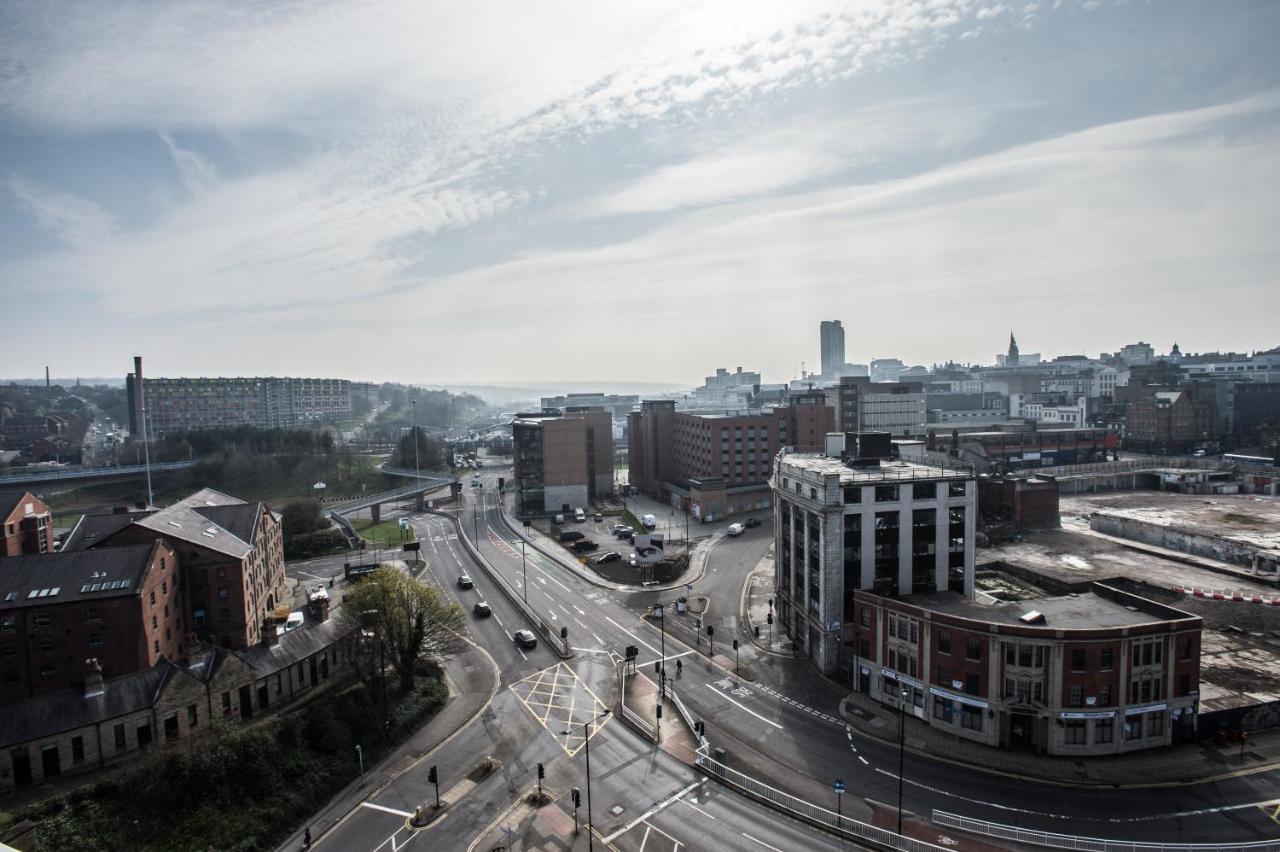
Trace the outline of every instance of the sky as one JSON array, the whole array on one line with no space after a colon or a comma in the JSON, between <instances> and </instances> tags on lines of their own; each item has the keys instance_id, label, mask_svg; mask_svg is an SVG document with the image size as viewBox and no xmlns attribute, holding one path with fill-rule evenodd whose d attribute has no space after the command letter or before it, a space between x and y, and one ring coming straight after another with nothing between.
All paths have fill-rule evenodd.
<instances>
[{"instance_id":1,"label":"sky","mask_svg":"<svg viewBox=\"0 0 1280 852\"><path fill-rule=\"evenodd\" d=\"M1096 355L1142 338L1163 351L1258 350L1280 345L1280 59L1280 3L868 0L864 2L398 2L115 2L0 3L0 339L0 376L123 375L142 354L148 375L298 375L415 382L517 384L566 380L696 383L719 367L760 370L767 383L818 368L820 320L843 320L848 361L992 362L1014 330L1023 352Z\"/></svg>"}]
</instances>

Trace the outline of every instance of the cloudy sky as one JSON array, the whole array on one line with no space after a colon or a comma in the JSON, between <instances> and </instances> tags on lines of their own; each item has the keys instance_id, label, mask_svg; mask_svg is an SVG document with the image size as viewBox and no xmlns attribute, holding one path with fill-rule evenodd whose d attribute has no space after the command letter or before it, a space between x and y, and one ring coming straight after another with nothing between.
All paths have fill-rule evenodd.
<instances>
[{"instance_id":1,"label":"cloudy sky","mask_svg":"<svg viewBox=\"0 0 1280 852\"><path fill-rule=\"evenodd\" d=\"M1280 60L1280 3L871 1L865 2L406 2L118 3L5 2L0 18L0 375L123 375L140 353L152 375L289 374L433 382L598 379L695 382L719 365L763 370L765 381L782 381L818 363L818 321L843 319L849 360L990 361L1014 328L1024 351L1098 353L1141 338L1165 350L1256 349L1280 345Z\"/></svg>"}]
</instances>

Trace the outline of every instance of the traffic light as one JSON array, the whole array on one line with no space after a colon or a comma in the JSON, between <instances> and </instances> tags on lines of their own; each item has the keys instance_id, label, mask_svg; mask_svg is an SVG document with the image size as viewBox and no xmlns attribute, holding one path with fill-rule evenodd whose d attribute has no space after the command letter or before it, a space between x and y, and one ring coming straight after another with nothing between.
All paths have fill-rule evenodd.
<instances>
[{"instance_id":1,"label":"traffic light","mask_svg":"<svg viewBox=\"0 0 1280 852\"><path fill-rule=\"evenodd\" d=\"M735 638L732 642L732 646L733 650L737 651L739 648L739 640Z\"/></svg>"},{"instance_id":2,"label":"traffic light","mask_svg":"<svg viewBox=\"0 0 1280 852\"><path fill-rule=\"evenodd\" d=\"M662 716L662 706L663 705L659 704L655 706L656 715L656 719L661 720Z\"/></svg>"},{"instance_id":3,"label":"traffic light","mask_svg":"<svg viewBox=\"0 0 1280 852\"><path fill-rule=\"evenodd\" d=\"M579 788L575 787L571 791L571 795L574 806L576 810L580 805L580 792Z\"/></svg>"},{"instance_id":4,"label":"traffic light","mask_svg":"<svg viewBox=\"0 0 1280 852\"><path fill-rule=\"evenodd\" d=\"M767 618L767 624L771 626L774 622L774 618L772 613L768 613Z\"/></svg>"},{"instance_id":5,"label":"traffic light","mask_svg":"<svg viewBox=\"0 0 1280 852\"><path fill-rule=\"evenodd\" d=\"M545 779L545 769L544 764L540 762L537 765L537 776L540 781Z\"/></svg>"},{"instance_id":6,"label":"traffic light","mask_svg":"<svg viewBox=\"0 0 1280 852\"><path fill-rule=\"evenodd\" d=\"M706 627L706 634L709 638L714 636L714 628L711 624Z\"/></svg>"},{"instance_id":7,"label":"traffic light","mask_svg":"<svg viewBox=\"0 0 1280 852\"><path fill-rule=\"evenodd\" d=\"M772 610L774 606L774 602L773 598L769 598L768 601L768 606L770 610Z\"/></svg>"},{"instance_id":8,"label":"traffic light","mask_svg":"<svg viewBox=\"0 0 1280 852\"><path fill-rule=\"evenodd\" d=\"M428 783L438 783L437 768L436 766L430 766L428 774Z\"/></svg>"}]
</instances>

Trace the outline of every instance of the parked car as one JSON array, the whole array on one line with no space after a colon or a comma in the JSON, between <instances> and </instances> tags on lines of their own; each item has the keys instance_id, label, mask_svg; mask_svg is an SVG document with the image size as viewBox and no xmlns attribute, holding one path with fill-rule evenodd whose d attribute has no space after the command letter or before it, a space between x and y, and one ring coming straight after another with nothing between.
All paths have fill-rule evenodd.
<instances>
[{"instance_id":1,"label":"parked car","mask_svg":"<svg viewBox=\"0 0 1280 852\"><path fill-rule=\"evenodd\" d=\"M470 589L474 587L474 582L468 575L463 574L458 577L457 583L459 588L466 589Z\"/></svg>"},{"instance_id":2,"label":"parked car","mask_svg":"<svg viewBox=\"0 0 1280 852\"><path fill-rule=\"evenodd\" d=\"M574 509L574 515L575 521L580 523L586 521L586 516L584 510L580 508Z\"/></svg>"},{"instance_id":3,"label":"parked car","mask_svg":"<svg viewBox=\"0 0 1280 852\"><path fill-rule=\"evenodd\" d=\"M624 540L630 543L634 543L635 533L631 528L625 528L627 529L620 530L615 533L616 537L622 540Z\"/></svg>"},{"instance_id":4,"label":"parked car","mask_svg":"<svg viewBox=\"0 0 1280 852\"><path fill-rule=\"evenodd\" d=\"M490 606L486 601L478 601L473 608L474 613L477 617L484 618L489 616L493 613Z\"/></svg>"},{"instance_id":5,"label":"parked car","mask_svg":"<svg viewBox=\"0 0 1280 852\"><path fill-rule=\"evenodd\" d=\"M526 628L515 632L513 635L514 642L520 647L526 649L531 649L536 647L537 641L535 634Z\"/></svg>"},{"instance_id":6,"label":"parked car","mask_svg":"<svg viewBox=\"0 0 1280 852\"><path fill-rule=\"evenodd\" d=\"M584 533L574 530L564 530L559 533L559 541L562 543L566 543L575 542L584 538Z\"/></svg>"},{"instance_id":7,"label":"parked car","mask_svg":"<svg viewBox=\"0 0 1280 852\"><path fill-rule=\"evenodd\" d=\"M752 517L745 520L745 528L754 528L759 527L761 524L760 518Z\"/></svg>"},{"instance_id":8,"label":"parked car","mask_svg":"<svg viewBox=\"0 0 1280 852\"><path fill-rule=\"evenodd\" d=\"M554 517L553 522L558 525L561 525L565 523L565 519L563 514L556 514Z\"/></svg>"},{"instance_id":9,"label":"parked car","mask_svg":"<svg viewBox=\"0 0 1280 852\"><path fill-rule=\"evenodd\" d=\"M595 512L592 519L596 522L601 522L604 518L603 514L599 512Z\"/></svg>"},{"instance_id":10,"label":"parked car","mask_svg":"<svg viewBox=\"0 0 1280 852\"><path fill-rule=\"evenodd\" d=\"M727 533L730 536L736 536L742 534L746 528L740 523L733 523L728 526Z\"/></svg>"},{"instance_id":11,"label":"parked car","mask_svg":"<svg viewBox=\"0 0 1280 852\"><path fill-rule=\"evenodd\" d=\"M621 531L629 530L631 529L629 525L624 523L615 523L612 528L612 531L615 536Z\"/></svg>"},{"instance_id":12,"label":"parked car","mask_svg":"<svg viewBox=\"0 0 1280 852\"><path fill-rule=\"evenodd\" d=\"M476 488L481 486L481 480L477 477L473 477L471 481L471 487Z\"/></svg>"},{"instance_id":13,"label":"parked car","mask_svg":"<svg viewBox=\"0 0 1280 852\"><path fill-rule=\"evenodd\" d=\"M579 554L592 552L598 549L599 545L593 541L584 539L573 542L571 546L572 551Z\"/></svg>"},{"instance_id":14,"label":"parked car","mask_svg":"<svg viewBox=\"0 0 1280 852\"><path fill-rule=\"evenodd\" d=\"M657 524L657 519L655 515L651 514L646 514L642 516L641 521L643 526L648 529L654 529Z\"/></svg>"},{"instance_id":15,"label":"parked car","mask_svg":"<svg viewBox=\"0 0 1280 852\"><path fill-rule=\"evenodd\" d=\"M610 551L595 557L594 561L598 564L605 564L617 561L621 561L622 557L618 552Z\"/></svg>"}]
</instances>

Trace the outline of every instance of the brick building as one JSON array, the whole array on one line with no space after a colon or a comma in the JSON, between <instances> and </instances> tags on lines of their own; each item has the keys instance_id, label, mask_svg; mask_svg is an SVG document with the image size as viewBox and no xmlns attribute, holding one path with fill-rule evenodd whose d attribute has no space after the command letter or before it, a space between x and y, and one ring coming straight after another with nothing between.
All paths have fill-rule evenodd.
<instances>
[{"instance_id":1,"label":"brick building","mask_svg":"<svg viewBox=\"0 0 1280 852\"><path fill-rule=\"evenodd\" d=\"M695 518L711 520L770 506L773 498L768 483L773 457L787 446L809 451L821 446L822 436L831 429L835 414L826 404L821 391L792 394L788 405L756 412L711 413L676 411L674 401L645 401L630 418L630 483L647 494L688 508Z\"/></svg>"},{"instance_id":2,"label":"brick building","mask_svg":"<svg viewBox=\"0 0 1280 852\"><path fill-rule=\"evenodd\" d=\"M282 534L280 521L264 503L248 503L210 489L204 489L164 509L141 512L82 516L64 542L64 551L107 548L167 539L178 553L185 630L212 644L237 650L256 644L263 638L264 625L275 613L276 606L286 598Z\"/></svg>"},{"instance_id":3,"label":"brick building","mask_svg":"<svg viewBox=\"0 0 1280 852\"><path fill-rule=\"evenodd\" d=\"M1197 399L1185 389L1152 392L1130 402L1126 410L1123 442L1126 448L1168 453L1186 452L1194 449L1196 445L1214 439L1218 433L1216 425L1217 411L1207 399Z\"/></svg>"},{"instance_id":4,"label":"brick building","mask_svg":"<svg viewBox=\"0 0 1280 852\"><path fill-rule=\"evenodd\" d=\"M512 422L513 460L513 476L521 513L558 512L587 507L592 500L614 493L612 415L602 407L576 406L563 409L550 409L535 413L519 413Z\"/></svg>"},{"instance_id":5,"label":"brick building","mask_svg":"<svg viewBox=\"0 0 1280 852\"><path fill-rule=\"evenodd\" d=\"M162 659L176 657L183 630L175 550L168 542L161 539L148 543L100 550L16 556L0 564L0 703L10 703L84 685L86 659L97 658L99 675L116 676L149 669Z\"/></svg>"},{"instance_id":6,"label":"brick building","mask_svg":"<svg viewBox=\"0 0 1280 852\"><path fill-rule=\"evenodd\" d=\"M0 492L0 531L3 535L3 544L0 548L0 558L29 554L50 553L55 550L55 542L51 511L48 505L31 493L23 491Z\"/></svg>"},{"instance_id":7,"label":"brick building","mask_svg":"<svg viewBox=\"0 0 1280 852\"><path fill-rule=\"evenodd\" d=\"M856 594L858 665L855 689L958 737L996 747L1066 755L1096 755L1129 752L1193 738L1198 697L1201 618L1101 583L1094 583L1087 592L1031 600L982 604L951 592L894 599L863 591Z\"/></svg>"},{"instance_id":8,"label":"brick building","mask_svg":"<svg viewBox=\"0 0 1280 852\"><path fill-rule=\"evenodd\" d=\"M826 389L828 404L836 410L835 421L832 428L846 432L869 431L885 431L896 437L922 437L926 431L927 407L924 386L917 382L873 382L870 378L861 376L845 376L839 384Z\"/></svg>"}]
</instances>

